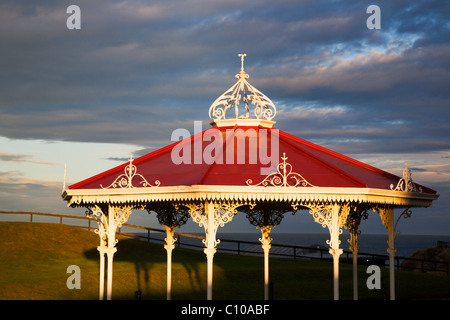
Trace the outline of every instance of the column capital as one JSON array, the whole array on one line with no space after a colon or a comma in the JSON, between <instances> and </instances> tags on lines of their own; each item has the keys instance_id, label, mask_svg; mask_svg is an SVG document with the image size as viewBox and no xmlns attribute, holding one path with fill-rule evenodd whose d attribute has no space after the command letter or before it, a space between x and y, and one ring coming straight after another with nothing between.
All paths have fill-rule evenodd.
<instances>
[{"instance_id":1,"label":"column capital","mask_svg":"<svg viewBox=\"0 0 450 320\"><path fill-rule=\"evenodd\" d=\"M387 248L387 251L389 255L395 255L395 254L397 250L396 248Z\"/></svg>"},{"instance_id":2,"label":"column capital","mask_svg":"<svg viewBox=\"0 0 450 320\"><path fill-rule=\"evenodd\" d=\"M97 246L97 249L101 255L104 255L106 252L108 248L105 246Z\"/></svg>"},{"instance_id":3,"label":"column capital","mask_svg":"<svg viewBox=\"0 0 450 320\"><path fill-rule=\"evenodd\" d=\"M204 252L207 256L207 258L212 258L216 252L216 248L206 248L205 247Z\"/></svg>"},{"instance_id":4,"label":"column capital","mask_svg":"<svg viewBox=\"0 0 450 320\"><path fill-rule=\"evenodd\" d=\"M338 257L343 253L343 249L334 249L331 248L330 247L329 252L333 257L338 256Z\"/></svg>"},{"instance_id":5,"label":"column capital","mask_svg":"<svg viewBox=\"0 0 450 320\"><path fill-rule=\"evenodd\" d=\"M172 251L175 247L175 245L171 244L166 244L165 246L164 244L164 249L167 251Z\"/></svg>"},{"instance_id":6,"label":"column capital","mask_svg":"<svg viewBox=\"0 0 450 320\"><path fill-rule=\"evenodd\" d=\"M108 256L113 255L117 252L117 247L109 247L108 249L107 247L105 251Z\"/></svg>"},{"instance_id":7,"label":"column capital","mask_svg":"<svg viewBox=\"0 0 450 320\"><path fill-rule=\"evenodd\" d=\"M164 248L168 251L170 251L174 249L175 248L174 244L177 240L174 236L175 227L173 226L162 225L165 227L166 231L166 235L167 235L165 239L166 245L165 243Z\"/></svg>"},{"instance_id":8,"label":"column capital","mask_svg":"<svg viewBox=\"0 0 450 320\"><path fill-rule=\"evenodd\" d=\"M270 225L261 227L260 228L262 235L262 237L258 240L262 243L262 247L264 251L269 250L271 247L271 241L274 239L270 238L270 233L274 226L268 226Z\"/></svg>"}]
</instances>

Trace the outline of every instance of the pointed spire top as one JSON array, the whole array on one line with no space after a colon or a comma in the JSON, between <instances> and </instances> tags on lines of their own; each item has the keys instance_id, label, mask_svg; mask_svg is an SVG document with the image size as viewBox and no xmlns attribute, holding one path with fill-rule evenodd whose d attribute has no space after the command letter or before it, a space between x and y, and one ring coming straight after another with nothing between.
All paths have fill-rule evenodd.
<instances>
[{"instance_id":1,"label":"pointed spire top","mask_svg":"<svg viewBox=\"0 0 450 320\"><path fill-rule=\"evenodd\" d=\"M244 70L244 58L248 55L244 53L245 54L238 54L241 60L241 69L239 73L234 76L238 79L248 79L249 77L249 76Z\"/></svg>"},{"instance_id":2,"label":"pointed spire top","mask_svg":"<svg viewBox=\"0 0 450 320\"><path fill-rule=\"evenodd\" d=\"M67 167L67 163L65 163L64 168L64 175L63 182L63 186L62 190L64 191L66 188L66 179Z\"/></svg>"}]
</instances>

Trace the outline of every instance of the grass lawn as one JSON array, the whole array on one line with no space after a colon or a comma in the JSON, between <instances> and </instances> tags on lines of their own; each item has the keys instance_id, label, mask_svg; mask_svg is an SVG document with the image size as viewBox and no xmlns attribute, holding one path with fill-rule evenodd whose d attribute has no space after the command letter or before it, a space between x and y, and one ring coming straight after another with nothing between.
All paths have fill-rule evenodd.
<instances>
[{"instance_id":1,"label":"grass lawn","mask_svg":"<svg viewBox=\"0 0 450 320\"><path fill-rule=\"evenodd\" d=\"M0 299L14 299L69 300L78 299L93 300L98 299L99 267L99 255L96 248L99 242L98 236L94 233L72 226L41 223L15 222L0 222ZM136 290L142 291L142 299L166 299L166 253L162 244L155 244L131 239L119 238L118 250L114 257L113 299L134 299ZM300 300L333 300L332 263L271 258L270 263L270 281L274 283L274 298L281 300L291 299ZM213 295L214 299L263 299L263 258L230 254L217 252L214 259L214 272ZM172 299L206 299L206 258L203 252L181 248L176 248L173 252L172 287ZM450 277L402 271L396 271L396 299L436 298L450 295ZM366 286L366 266L359 266L359 296L361 300L389 299L389 281L388 270L382 269L382 288L378 290L369 290ZM340 264L340 299L352 299L352 265ZM65 272L70 265L78 265L81 271L81 289L69 290L66 285L67 278L71 275Z\"/></svg>"}]
</instances>

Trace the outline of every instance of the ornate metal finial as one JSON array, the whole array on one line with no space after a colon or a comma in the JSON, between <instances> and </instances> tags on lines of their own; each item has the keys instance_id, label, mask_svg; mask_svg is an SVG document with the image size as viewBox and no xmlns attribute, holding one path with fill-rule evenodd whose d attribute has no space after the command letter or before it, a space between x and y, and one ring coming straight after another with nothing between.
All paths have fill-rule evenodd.
<instances>
[{"instance_id":1,"label":"ornate metal finial","mask_svg":"<svg viewBox=\"0 0 450 320\"><path fill-rule=\"evenodd\" d=\"M405 168L403 172L403 177L400 179L395 188L393 184L390 185L391 190L397 191L412 192L422 192L422 188L420 187L416 187L415 183L413 183L411 176L411 172L408 168L407 163L407 161L405 161Z\"/></svg>"},{"instance_id":2,"label":"ornate metal finial","mask_svg":"<svg viewBox=\"0 0 450 320\"><path fill-rule=\"evenodd\" d=\"M142 175L137 173L137 167L133 163L133 159L130 154L129 164L124 168L124 174L119 175L112 184L107 187L100 185L102 189L115 188L135 188L133 184L133 180L136 176L143 180L139 183L144 187L153 187ZM156 187L160 185L160 181L156 179L155 184Z\"/></svg>"},{"instance_id":3,"label":"ornate metal finial","mask_svg":"<svg viewBox=\"0 0 450 320\"><path fill-rule=\"evenodd\" d=\"M64 191L66 188L66 179L67 167L67 163L65 163L64 170L63 186L62 190Z\"/></svg>"},{"instance_id":4,"label":"ornate metal finial","mask_svg":"<svg viewBox=\"0 0 450 320\"><path fill-rule=\"evenodd\" d=\"M292 165L286 162L287 158L284 152L281 158L284 162L279 163L277 167L277 171L270 174L264 179L259 183L253 186L270 186L293 187L317 187L310 183L298 173L292 171ZM249 178L246 182L247 185L251 186L253 181Z\"/></svg>"},{"instance_id":5,"label":"ornate metal finial","mask_svg":"<svg viewBox=\"0 0 450 320\"><path fill-rule=\"evenodd\" d=\"M209 117L216 122L223 120L238 119L252 119L272 121L276 114L276 108L273 102L266 96L247 82L249 75L244 70L244 59L247 55L246 53L237 55L241 58L241 71L235 76L238 80L233 86L216 99L209 109ZM227 117L227 111L234 108L234 116L230 117ZM250 106L254 104L254 118L251 118L250 113ZM239 108L242 100L245 108L245 114Z\"/></svg>"}]
</instances>

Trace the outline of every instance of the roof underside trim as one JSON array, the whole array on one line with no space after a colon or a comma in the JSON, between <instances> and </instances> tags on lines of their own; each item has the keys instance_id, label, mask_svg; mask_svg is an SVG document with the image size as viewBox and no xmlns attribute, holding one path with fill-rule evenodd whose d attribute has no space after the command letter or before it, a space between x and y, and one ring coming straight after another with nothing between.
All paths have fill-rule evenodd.
<instances>
[{"instance_id":1,"label":"roof underside trim","mask_svg":"<svg viewBox=\"0 0 450 320\"><path fill-rule=\"evenodd\" d=\"M318 202L341 202L362 203L378 205L388 205L406 207L430 207L433 201L440 196L435 194L411 193L379 189L363 188L317 188L273 187L269 188L241 187L237 188L220 186L187 186L185 187L176 187L158 188L157 192L153 189L149 188L110 190L87 189L81 190L65 190L62 195L69 205L84 205L100 203L123 204L129 204L134 203L139 204L161 202L194 201L245 201L262 202L266 201L275 202L305 203Z\"/></svg>"}]
</instances>

